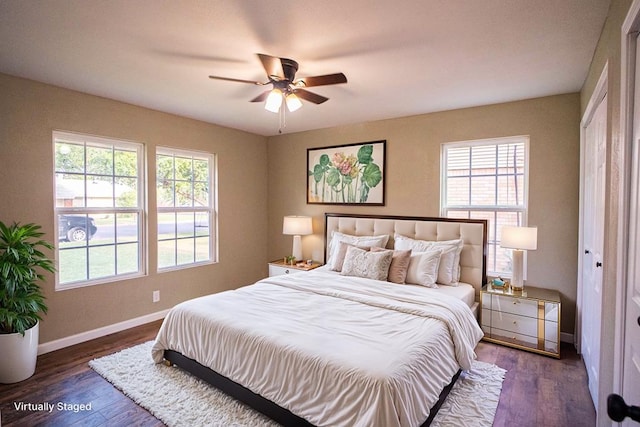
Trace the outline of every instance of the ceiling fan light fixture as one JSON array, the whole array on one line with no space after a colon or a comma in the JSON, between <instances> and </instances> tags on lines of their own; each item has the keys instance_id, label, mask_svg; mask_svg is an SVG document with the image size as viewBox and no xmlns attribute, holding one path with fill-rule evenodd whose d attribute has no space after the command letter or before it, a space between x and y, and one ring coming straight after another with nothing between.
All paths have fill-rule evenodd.
<instances>
[{"instance_id":1,"label":"ceiling fan light fixture","mask_svg":"<svg viewBox=\"0 0 640 427\"><path fill-rule=\"evenodd\" d=\"M265 105L265 109L271 112L276 113L278 112L282 103L283 97L282 91L278 88L274 88L269 94L266 100Z\"/></svg>"},{"instance_id":2,"label":"ceiling fan light fixture","mask_svg":"<svg viewBox=\"0 0 640 427\"><path fill-rule=\"evenodd\" d=\"M287 95L285 99L287 107L290 112L293 112L299 109L302 105L302 103L298 97L292 92Z\"/></svg>"}]
</instances>

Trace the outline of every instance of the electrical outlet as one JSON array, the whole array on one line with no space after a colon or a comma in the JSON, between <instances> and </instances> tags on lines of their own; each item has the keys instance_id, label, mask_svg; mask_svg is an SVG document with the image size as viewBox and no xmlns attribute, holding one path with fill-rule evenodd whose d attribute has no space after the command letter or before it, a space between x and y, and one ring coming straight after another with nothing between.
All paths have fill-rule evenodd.
<instances>
[{"instance_id":1,"label":"electrical outlet","mask_svg":"<svg viewBox=\"0 0 640 427\"><path fill-rule=\"evenodd\" d=\"M153 296L152 296L154 304L160 301L160 291L158 290L154 291L153 292Z\"/></svg>"}]
</instances>

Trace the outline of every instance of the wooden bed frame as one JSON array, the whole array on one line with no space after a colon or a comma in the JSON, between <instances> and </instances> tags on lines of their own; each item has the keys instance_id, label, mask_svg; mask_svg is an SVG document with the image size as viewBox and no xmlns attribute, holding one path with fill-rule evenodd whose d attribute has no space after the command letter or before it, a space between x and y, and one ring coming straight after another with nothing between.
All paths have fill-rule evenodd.
<instances>
[{"instance_id":1,"label":"wooden bed frame","mask_svg":"<svg viewBox=\"0 0 640 427\"><path fill-rule=\"evenodd\" d=\"M453 231L445 225L464 224L482 227L482 242L465 241L464 231L458 231L458 238L462 238L465 242L463 254L469 245L481 246L480 251L482 260L480 270L471 272L467 270L465 275L465 270L462 266L465 257L461 255L462 280L472 278L476 282L479 276L479 283L471 283L476 287L476 300L478 300L479 291L486 278L487 228L487 220L464 220L443 218L364 215L325 213L325 251L327 250L332 230L336 230L358 235L374 235L382 229L388 229L390 222L394 231L396 222L402 225L397 232L410 237L434 240L449 240ZM275 421L286 427L293 427L314 426L311 423L269 400L192 359L186 357L180 353L173 350L164 350L165 363L176 366L207 382L232 397L246 404ZM440 394L439 399L431 409L428 418L420 427L429 426L460 375L462 370L458 370L450 382ZM415 228L411 234L411 224L415 222L422 222L435 223L436 227L428 227L424 229ZM443 230L439 231L438 224L444 224ZM392 238L388 244L392 248ZM478 251L476 246L476 256Z\"/></svg>"}]
</instances>

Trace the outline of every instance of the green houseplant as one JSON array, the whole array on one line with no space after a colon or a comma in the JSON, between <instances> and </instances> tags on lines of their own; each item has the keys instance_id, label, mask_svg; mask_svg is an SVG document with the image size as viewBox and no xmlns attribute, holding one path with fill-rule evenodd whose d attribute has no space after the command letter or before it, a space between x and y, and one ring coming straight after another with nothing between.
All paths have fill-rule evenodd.
<instances>
[{"instance_id":1,"label":"green houseplant","mask_svg":"<svg viewBox=\"0 0 640 427\"><path fill-rule=\"evenodd\" d=\"M54 263L41 250L46 249L54 249L52 245L41 238L44 234L40 226L32 223L23 225L16 223L8 226L0 221L0 353L4 355L0 362L0 383L8 383L20 381L34 374L37 354L40 314L47 311L45 299L39 284L44 278L42 274L44 271L55 272Z\"/></svg>"}]
</instances>

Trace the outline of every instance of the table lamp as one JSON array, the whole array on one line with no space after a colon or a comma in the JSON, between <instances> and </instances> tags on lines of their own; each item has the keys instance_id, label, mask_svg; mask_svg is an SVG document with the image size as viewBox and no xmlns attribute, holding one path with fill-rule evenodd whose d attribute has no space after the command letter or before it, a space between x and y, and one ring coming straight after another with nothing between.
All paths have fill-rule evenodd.
<instances>
[{"instance_id":1,"label":"table lamp","mask_svg":"<svg viewBox=\"0 0 640 427\"><path fill-rule=\"evenodd\" d=\"M301 235L309 235L313 233L312 224L312 218L307 216L285 216L283 223L283 234L288 235L293 235L293 245L292 254L298 262L304 258L302 258Z\"/></svg>"},{"instance_id":2,"label":"table lamp","mask_svg":"<svg viewBox=\"0 0 640 427\"><path fill-rule=\"evenodd\" d=\"M524 266L523 258L525 250L537 250L537 227L526 227L504 226L501 230L501 241L500 245L502 248L513 249L512 264L512 275L511 286L513 290L522 291L524 287Z\"/></svg>"}]
</instances>

